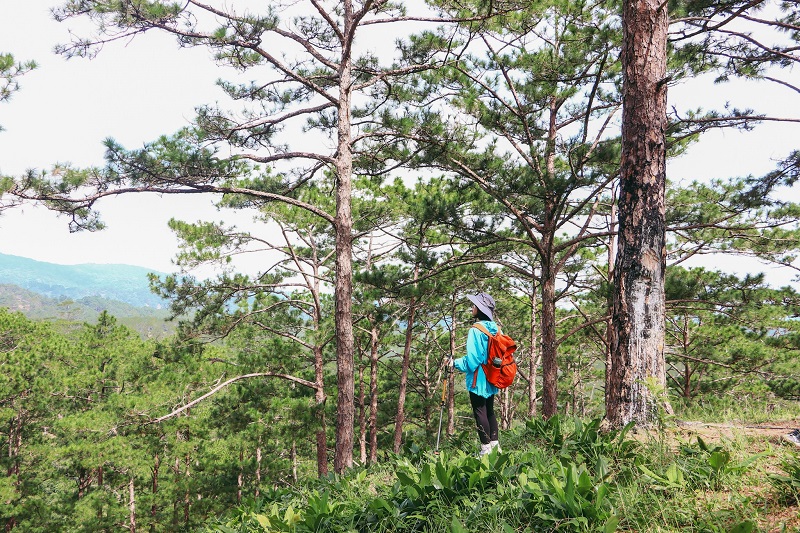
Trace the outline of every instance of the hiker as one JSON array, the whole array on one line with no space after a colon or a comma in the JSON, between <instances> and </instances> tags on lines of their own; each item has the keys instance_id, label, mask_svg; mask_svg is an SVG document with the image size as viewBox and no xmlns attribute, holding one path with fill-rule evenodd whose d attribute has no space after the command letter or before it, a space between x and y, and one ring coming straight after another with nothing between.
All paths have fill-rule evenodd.
<instances>
[{"instance_id":1,"label":"hiker","mask_svg":"<svg viewBox=\"0 0 800 533\"><path fill-rule=\"evenodd\" d=\"M488 337L476 328L471 326L468 334L466 350L467 355L458 359L449 358L449 365L457 370L466 374L466 383L481 445L479 456L487 455L494 447L500 452L498 437L498 426L494 411L494 396L499 389L487 381L481 364L487 362ZM472 316L486 328L493 335L497 333L499 327L493 320L495 305L494 299L488 294L482 292L475 295L466 295L473 304L472 309Z\"/></svg>"}]
</instances>

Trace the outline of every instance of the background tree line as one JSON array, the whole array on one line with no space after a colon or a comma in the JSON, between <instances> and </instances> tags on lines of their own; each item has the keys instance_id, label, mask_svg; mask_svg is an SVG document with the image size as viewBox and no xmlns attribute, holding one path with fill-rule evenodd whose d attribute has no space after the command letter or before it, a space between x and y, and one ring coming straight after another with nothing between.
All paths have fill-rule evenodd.
<instances>
[{"instance_id":1,"label":"background tree line","mask_svg":"<svg viewBox=\"0 0 800 533\"><path fill-rule=\"evenodd\" d=\"M120 408L103 423L91 399L82 404L98 426L124 441L119 420L138 438L158 433L142 460L150 474L149 497L142 492L145 477L119 467L114 485L97 455L78 477L75 502L83 500L82 483L115 504L115 523L145 521L142 503L172 482L176 491L150 509L155 524L172 504L171 520L203 520L203 506L261 490L261 482L279 483L307 473L310 458L318 475L349 468L353 461L374 462L385 450L401 451L405 439L432 434L436 390L442 383L441 359L462 349L467 323L463 294L481 289L496 295L502 327L520 339L521 379L502 395L501 412L506 427L519 417L563 411L597 414L607 392L621 390L610 381L621 332L613 330L616 292L631 269L615 270L620 201L637 194L620 182L626 128L620 131L624 70L619 58L625 38L621 4L572 2L433 4L422 10L384 2L311 3L305 12L215 10L203 3L123 2L68 2L56 17L92 17L100 33L63 46L64 55L90 55L106 42L156 29L175 35L183 46L209 47L215 58L260 81L219 83L235 105L202 107L193 125L133 151L107 140L107 166L29 174L6 186L9 201L36 199L71 215L76 230L102 227L93 206L104 196L143 191L217 194L221 209L258 208L264 232L202 221L170 223L183 242L179 266L218 263L220 276L201 280L184 273L152 281L182 325L173 345L141 346L143 371L112 385L59 385L68 398L88 398L86 387L111 395ZM664 266L652 287L663 292L663 320L652 325L664 339L666 382L688 403L706 391L758 389L786 398L796 393L795 291L769 287L763 279L681 266L696 255L711 252L744 255L791 266L797 241L797 205L781 196L797 177L798 157L794 152L767 175L665 185L665 166L645 198L664 199L652 208L663 234L655 262ZM666 103L665 88L699 75L771 81L793 87L780 68L796 63L797 13L793 5L764 2L675 3L657 5L664 22L663 70L653 84ZM661 128L663 157L679 155L711 127L748 128L767 118L749 110L666 110L662 119L643 121ZM21 378L8 410L8 457L20 458L26 431L41 432L22 404L32 398ZM359 40L397 25L401 39L393 57L358 47ZM25 491L22 480L31 469L16 459L9 464L8 486L20 506L41 489ZM264 255L264 269L251 277L232 268L240 253ZM470 425L456 406L451 385L447 403L449 436ZM220 493L202 491L214 485L207 469L220 458ZM152 391L136 395L149 381L167 383L161 403ZM34 512L19 506L8 515L15 525ZM429 25L420 33L409 33L408 23ZM8 361L22 357L12 342ZM115 357L98 361L101 375ZM266 469L279 456L285 469ZM189 403L214 390L204 402ZM238 462L225 454L238 449ZM662 360L657 346L649 356Z\"/></svg>"},{"instance_id":2,"label":"background tree line","mask_svg":"<svg viewBox=\"0 0 800 533\"><path fill-rule=\"evenodd\" d=\"M200 343L194 326L192 336L159 341L143 339L108 315L65 334L52 325L2 311L3 351L2 421L3 435L3 512L7 526L23 530L140 528L194 529L250 498L268 497L270 490L319 476L332 452L334 403L319 400L313 345L301 353L291 332L311 326L300 305L309 295L294 294L297 308L275 297L276 315L282 315L282 336L271 334L270 324L253 317L252 305L241 301L238 310L222 319L241 323L222 340ZM666 291L670 299L666 348L671 401L682 418L708 410L733 409L747 417L743 403L752 403L752 414L798 401L797 332L785 314L798 298L790 289L771 289L759 278L741 279L711 271L671 268ZM451 289L485 280L484 288L506 296L497 299L505 328L518 332L537 330L530 299L510 292L515 280L498 278L481 266L452 271L450 282L427 286L416 310L409 358L404 359L408 311L415 294L398 295L365 304L357 326L355 442L355 462L372 465L394 454L399 405L399 385L407 363L401 451L434 446L442 379L441 358L453 344L462 351L468 311ZM566 336L559 354L558 413L595 418L603 413L605 342L604 321L579 329L585 316L603 313L607 302L591 290L582 297L574 296L575 308L558 310L559 333ZM501 423L506 429L519 420L538 418L541 381L536 378L536 340L520 337L521 378L500 396ZM474 440L474 430L461 379L452 381L457 399L450 395L443 428L445 447ZM334 354L330 344L322 346L322 383L330 383L335 378ZM320 333L333 330L329 314L333 305L330 296L323 296ZM209 326L214 317L195 318ZM374 286L363 285L365 293L375 293Z\"/></svg>"}]
</instances>

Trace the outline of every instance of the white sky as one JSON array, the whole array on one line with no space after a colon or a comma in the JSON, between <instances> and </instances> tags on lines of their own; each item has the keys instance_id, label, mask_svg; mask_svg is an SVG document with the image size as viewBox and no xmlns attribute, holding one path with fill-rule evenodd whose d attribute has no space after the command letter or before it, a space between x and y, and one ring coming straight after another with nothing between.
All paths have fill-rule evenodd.
<instances>
[{"instance_id":1,"label":"white sky","mask_svg":"<svg viewBox=\"0 0 800 533\"><path fill-rule=\"evenodd\" d=\"M18 61L35 60L40 67L20 79L21 90L0 107L0 163L0 173L14 176L30 168L45 169L58 162L68 162L78 166L102 165L103 139L112 137L130 149L189 124L196 106L225 98L213 82L224 75L209 59L209 52L199 49L179 49L172 38L152 32L131 41L107 46L95 59L65 60L52 52L54 46L69 39L68 29L78 22L57 23L49 16L49 9L62 3L58 0L0 0L0 52L12 53ZM174 271L171 261L178 245L165 223L172 217L188 221L225 219L229 223L244 224L250 217L245 213L232 220L231 212L217 213L209 198L198 195L161 198L155 195L130 195L102 201L98 208L109 228L99 233L68 233L67 221L40 207L28 206L0 215L0 252L61 264L90 263L117 263L137 265L165 272ZM711 132L684 157L669 163L669 179L676 181L762 173L772 169L774 161L799 148L800 123L764 124L751 133ZM747 88L699 84L671 89L670 100L684 107L718 107L725 101L777 116L800 115L800 97L788 89L764 84ZM800 72L782 72L800 85ZM777 277L780 283L788 282L793 275L786 273ZM756 264L744 268L750 271L768 270Z\"/></svg>"},{"instance_id":2,"label":"white sky","mask_svg":"<svg viewBox=\"0 0 800 533\"><path fill-rule=\"evenodd\" d=\"M212 102L224 96L214 83L221 72L209 67L208 53L197 49L179 49L173 39L153 33L144 38L107 46L96 58L66 60L53 53L53 47L68 40L68 28L75 25L74 21L58 23L52 20L48 9L59 4L58 0L0 0L0 51L14 54L18 61L35 60L40 67L19 79L22 89L0 108L0 123L5 129L0 135L0 172L11 176L31 168L48 169L52 164L68 162L78 167L103 164L103 139L111 137L130 149L189 124L197 105ZM174 271L171 261L177 249L177 241L165 224L172 217L193 222L199 219L220 220L224 215L216 211L209 196L195 195L173 197L150 194L125 196L103 200L98 206L107 229L100 232L69 233L66 220L41 207L28 206L5 213L0 219L0 252L61 264L94 263L118 263L142 266L165 272Z\"/></svg>"}]
</instances>

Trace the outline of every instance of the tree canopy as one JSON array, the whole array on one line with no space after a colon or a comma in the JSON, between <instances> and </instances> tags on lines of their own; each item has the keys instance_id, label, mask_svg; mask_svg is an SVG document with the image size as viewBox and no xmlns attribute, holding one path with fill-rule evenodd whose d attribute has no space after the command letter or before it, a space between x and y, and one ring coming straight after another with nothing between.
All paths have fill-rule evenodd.
<instances>
[{"instance_id":1,"label":"tree canopy","mask_svg":"<svg viewBox=\"0 0 800 533\"><path fill-rule=\"evenodd\" d=\"M443 358L463 351L470 319L464 295L484 290L495 296L502 329L519 340L520 379L497 397L503 428L540 415L603 413L615 425L654 423L667 399L679 408L704 394L744 393L786 399L797 396L797 293L792 287L771 287L761 277L696 266L699 258L752 258L772 266L796 270L800 207L784 193L798 178L800 151L788 154L764 175L670 183L666 165L712 128L754 128L764 120L796 120L790 107L785 117L768 117L753 109L668 107L669 88L700 76L770 82L797 92L788 69L797 61L797 8L765 2L644 2L659 22L658 46L650 49L653 27L628 25L635 2L432 2L427 6L355 0L260 5L246 10L236 3L82 0L66 2L55 14L61 20L88 19L95 30L59 48L66 57L92 56L112 41L165 32L181 46L202 48L238 75L218 82L227 100L201 106L190 125L132 149L108 138L105 164L88 169L65 165L4 180L4 201L40 202L68 216L73 230L100 230L103 198L143 192L213 195L223 219L169 222L182 244L175 262L180 271L151 281L154 290L169 299L179 332L167 341L142 341L107 314L67 335L10 313L1 314L7 375L2 402L5 512L11 528L34 524L39 503L107 526L193 528L224 507L310 475L340 474L358 462L375 464L381 455L432 440L437 404L447 408L446 438L466 439L461 385L444 371ZM257 214L252 226L234 227L224 213L247 208ZM257 273L238 272L235 259L242 254L260 257ZM202 279L190 273L197 265L211 265L215 275ZM26 67L4 66L9 81ZM40 527L59 523L54 513Z\"/></svg>"}]
</instances>

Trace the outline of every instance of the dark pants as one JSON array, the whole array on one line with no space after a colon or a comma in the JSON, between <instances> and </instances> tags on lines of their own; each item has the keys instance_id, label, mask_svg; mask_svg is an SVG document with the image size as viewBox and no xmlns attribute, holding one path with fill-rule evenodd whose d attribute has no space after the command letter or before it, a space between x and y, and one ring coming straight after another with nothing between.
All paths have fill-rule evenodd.
<instances>
[{"instance_id":1,"label":"dark pants","mask_svg":"<svg viewBox=\"0 0 800 533\"><path fill-rule=\"evenodd\" d=\"M488 444L492 441L498 440L498 427L493 405L494 401L494 395L487 398L469 392L470 400L477 427L479 438L482 444Z\"/></svg>"}]
</instances>

